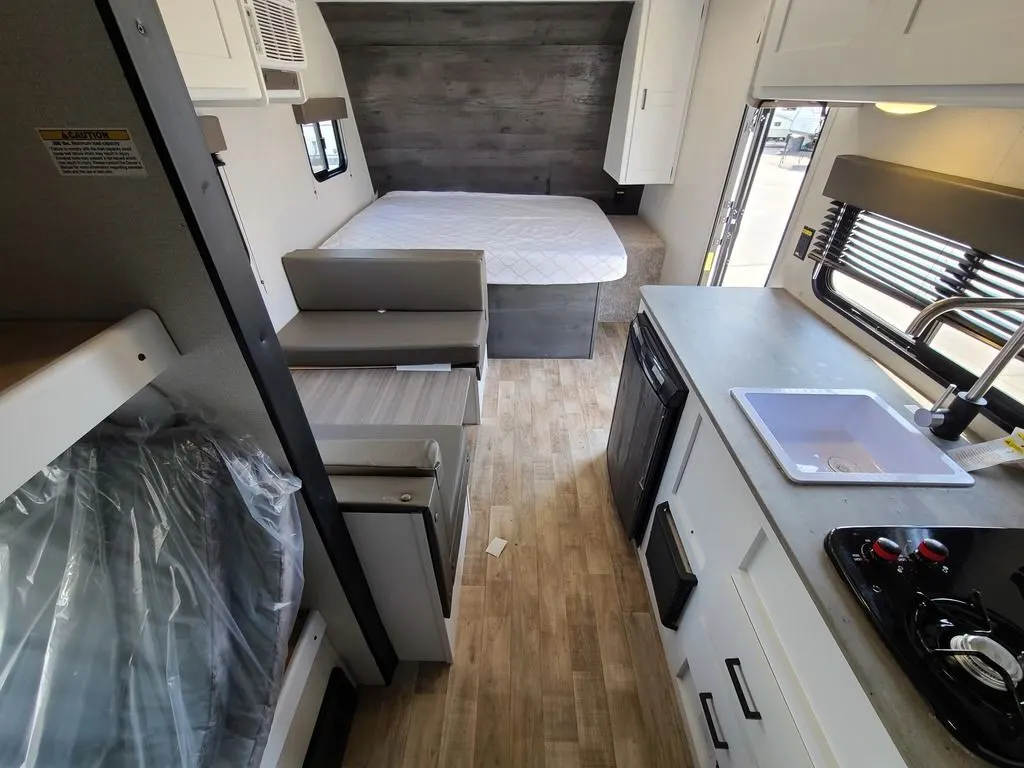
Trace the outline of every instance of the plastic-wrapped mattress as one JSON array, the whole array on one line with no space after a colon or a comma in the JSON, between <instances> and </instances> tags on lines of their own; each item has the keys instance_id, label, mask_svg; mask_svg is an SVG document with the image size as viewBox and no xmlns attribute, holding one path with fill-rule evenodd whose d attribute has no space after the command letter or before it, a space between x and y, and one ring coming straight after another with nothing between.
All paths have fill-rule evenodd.
<instances>
[{"instance_id":1,"label":"plastic-wrapped mattress","mask_svg":"<svg viewBox=\"0 0 1024 768\"><path fill-rule=\"evenodd\" d=\"M294 495L299 481L278 471L261 451L201 424L185 423L153 430L100 426L0 504L0 766L257 766L269 731L302 587L302 541Z\"/></svg>"}]
</instances>

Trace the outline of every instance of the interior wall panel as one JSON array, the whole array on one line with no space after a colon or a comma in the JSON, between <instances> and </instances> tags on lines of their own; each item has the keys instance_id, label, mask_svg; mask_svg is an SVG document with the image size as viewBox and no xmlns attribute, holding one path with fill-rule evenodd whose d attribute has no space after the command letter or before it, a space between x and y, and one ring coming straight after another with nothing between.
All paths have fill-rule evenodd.
<instances>
[{"instance_id":1,"label":"interior wall panel","mask_svg":"<svg viewBox=\"0 0 1024 768\"><path fill-rule=\"evenodd\" d=\"M379 194L399 189L579 195L602 201L612 199L616 184L602 168L621 53L632 4L616 2L518 3L501 4L433 3L330 3L320 7L339 51L374 186Z\"/></svg>"}]
</instances>

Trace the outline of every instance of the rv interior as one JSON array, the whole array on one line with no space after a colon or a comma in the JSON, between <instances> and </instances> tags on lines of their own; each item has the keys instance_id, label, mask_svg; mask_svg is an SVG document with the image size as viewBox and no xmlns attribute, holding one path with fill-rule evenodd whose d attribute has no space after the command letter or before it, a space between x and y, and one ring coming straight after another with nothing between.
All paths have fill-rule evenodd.
<instances>
[{"instance_id":1,"label":"rv interior","mask_svg":"<svg viewBox=\"0 0 1024 768\"><path fill-rule=\"evenodd\" d=\"M1024 5L1014 0L448 0L38 0L2 8L4 278L0 291L0 766L296 767L389 766L761 766L1024 766Z\"/></svg>"}]
</instances>

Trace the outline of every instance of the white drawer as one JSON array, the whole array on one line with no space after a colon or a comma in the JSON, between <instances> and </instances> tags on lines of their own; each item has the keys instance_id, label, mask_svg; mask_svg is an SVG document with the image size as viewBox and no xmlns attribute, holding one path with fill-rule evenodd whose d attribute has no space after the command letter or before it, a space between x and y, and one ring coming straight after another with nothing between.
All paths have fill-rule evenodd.
<instances>
[{"instance_id":1,"label":"white drawer","mask_svg":"<svg viewBox=\"0 0 1024 768\"><path fill-rule=\"evenodd\" d=\"M810 768L812 762L798 729L731 578L725 578L707 587L713 609L709 614L714 656L713 662L718 672L726 680L727 692L719 707L728 710L737 724L740 737L745 741L759 768Z\"/></svg>"},{"instance_id":2,"label":"white drawer","mask_svg":"<svg viewBox=\"0 0 1024 768\"><path fill-rule=\"evenodd\" d=\"M745 768L754 764L742 735L740 726L734 717L728 703L729 690L715 665L714 651L702 605L695 598L691 603L677 637L678 647L681 651L677 668L672 670L681 700L683 716L698 768Z\"/></svg>"}]
</instances>

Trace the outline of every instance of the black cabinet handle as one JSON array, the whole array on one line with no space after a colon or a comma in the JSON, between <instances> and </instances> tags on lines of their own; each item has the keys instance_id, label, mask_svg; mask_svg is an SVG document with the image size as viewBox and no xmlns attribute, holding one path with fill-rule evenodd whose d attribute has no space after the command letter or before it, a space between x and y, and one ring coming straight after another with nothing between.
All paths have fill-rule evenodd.
<instances>
[{"instance_id":1,"label":"black cabinet handle","mask_svg":"<svg viewBox=\"0 0 1024 768\"><path fill-rule=\"evenodd\" d=\"M715 728L711 715L708 702L712 702L713 698L712 694L708 692L700 692L699 697L700 703L712 741L713 745L716 749L729 749L728 743L719 737Z\"/></svg>"},{"instance_id":2,"label":"black cabinet handle","mask_svg":"<svg viewBox=\"0 0 1024 768\"><path fill-rule=\"evenodd\" d=\"M749 720L759 720L763 719L760 712L750 707L746 695L740 682L738 673L741 669L741 663L739 658L726 658L725 663L744 717Z\"/></svg>"}]
</instances>

